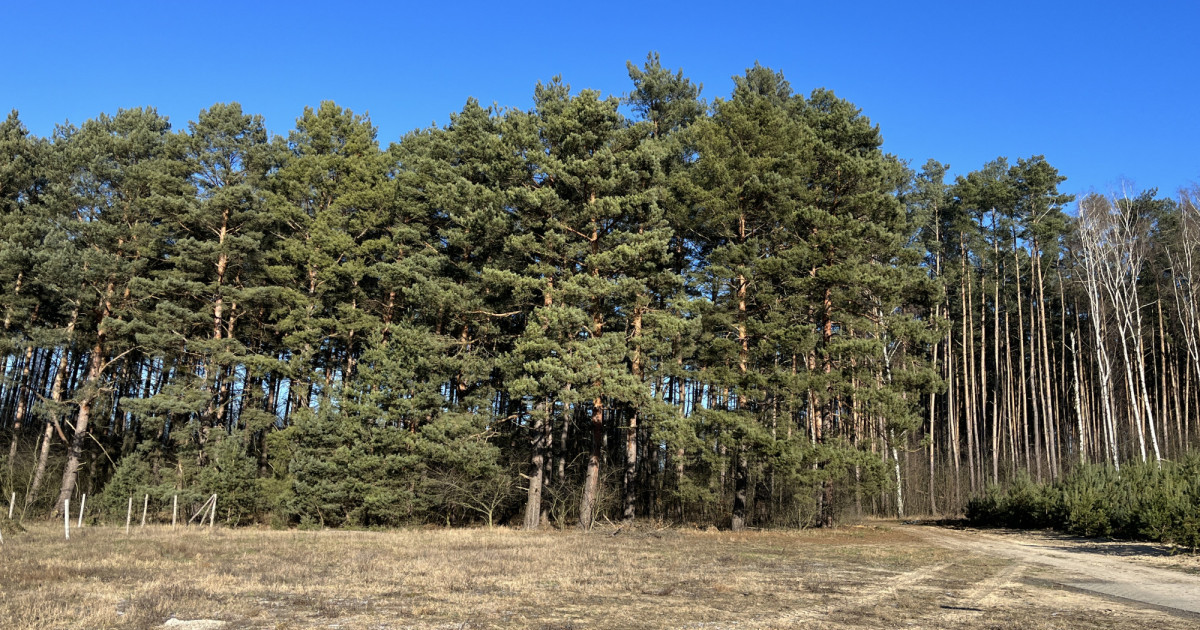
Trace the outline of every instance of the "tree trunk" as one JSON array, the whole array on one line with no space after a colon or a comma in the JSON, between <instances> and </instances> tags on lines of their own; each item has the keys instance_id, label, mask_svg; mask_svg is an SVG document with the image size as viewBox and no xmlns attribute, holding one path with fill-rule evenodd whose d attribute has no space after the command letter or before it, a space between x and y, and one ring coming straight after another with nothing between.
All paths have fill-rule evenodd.
<instances>
[{"instance_id":1,"label":"tree trunk","mask_svg":"<svg viewBox=\"0 0 1200 630\"><path fill-rule=\"evenodd\" d=\"M54 514L61 513L65 502L70 499L75 489L84 444L89 434L89 426L91 411L95 396L95 392L85 392L80 403L73 434L68 450L68 457L63 473L61 490L55 505ZM93 387L98 383L104 366L103 346L99 337L92 350L87 376L83 387Z\"/></svg>"},{"instance_id":2,"label":"tree trunk","mask_svg":"<svg viewBox=\"0 0 1200 630\"><path fill-rule=\"evenodd\" d=\"M24 422L27 409L27 395L23 394L22 390L30 390L29 382L34 356L34 345L31 341L26 350L21 369L20 379L15 387L17 400L8 459L8 476L11 482L14 476L14 467L17 454L19 438Z\"/></svg>"},{"instance_id":3,"label":"tree trunk","mask_svg":"<svg viewBox=\"0 0 1200 630\"><path fill-rule=\"evenodd\" d=\"M33 479L26 497L26 503L27 507L35 500L45 475L50 447L50 435L52 430L56 430L65 443L67 438L63 435L59 420L58 412L56 409L53 414L47 421ZM69 363L69 345L76 325L78 314L78 306L76 305L69 320L66 330L66 342L62 348L50 393L51 400L55 406L62 401L63 385Z\"/></svg>"},{"instance_id":4,"label":"tree trunk","mask_svg":"<svg viewBox=\"0 0 1200 630\"><path fill-rule=\"evenodd\" d=\"M579 521L580 528L584 530L591 530L598 490L599 472L602 455L602 450L604 422L604 403L602 397L597 396L593 401L593 405L590 424L592 429L591 442L586 472L583 495L580 506Z\"/></svg>"},{"instance_id":5,"label":"tree trunk","mask_svg":"<svg viewBox=\"0 0 1200 630\"><path fill-rule=\"evenodd\" d=\"M534 424L532 428L532 439L531 474L528 478L528 487L524 518L524 530L535 530L540 528L542 508L542 496L545 479L545 459L548 448L547 442L550 407L549 401L544 401L534 412Z\"/></svg>"},{"instance_id":6,"label":"tree trunk","mask_svg":"<svg viewBox=\"0 0 1200 630\"><path fill-rule=\"evenodd\" d=\"M592 436L579 517L579 526L586 531L592 528L598 490L599 472L603 454L604 432L604 417L605 405L603 395L603 381L596 381L592 384L596 393L593 399L591 422ZM599 340L603 332L603 312L600 298L595 296L592 300L592 325L591 334L594 339ZM598 226L594 220L590 240L590 247L593 257L599 253L599 233ZM599 267L592 266L591 272L592 278L599 278ZM589 204L594 204L596 197L594 191L589 198ZM602 371L603 366L597 365L598 371Z\"/></svg>"},{"instance_id":7,"label":"tree trunk","mask_svg":"<svg viewBox=\"0 0 1200 630\"><path fill-rule=\"evenodd\" d=\"M630 415L629 425L626 433L623 490L623 519L627 521L635 518L637 495L638 450L638 431L639 409L635 406ZM632 340L634 345L630 371L639 384L643 383L643 371L641 350L642 320L642 309L638 306L634 311Z\"/></svg>"}]
</instances>

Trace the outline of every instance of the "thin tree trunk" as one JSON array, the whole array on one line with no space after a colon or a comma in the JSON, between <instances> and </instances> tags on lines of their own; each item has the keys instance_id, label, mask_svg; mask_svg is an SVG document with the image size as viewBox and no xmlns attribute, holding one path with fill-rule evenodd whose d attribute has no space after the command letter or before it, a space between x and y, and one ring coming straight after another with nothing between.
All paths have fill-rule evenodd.
<instances>
[{"instance_id":1,"label":"thin tree trunk","mask_svg":"<svg viewBox=\"0 0 1200 630\"><path fill-rule=\"evenodd\" d=\"M47 420L35 472L26 499L27 507L35 500L44 478L47 466L50 447L50 437L52 430L56 430L65 443L66 438L61 429L57 408ZM63 385L69 363L69 353L70 343L77 320L78 312L78 304L73 309L66 330L66 341L61 350L57 367L51 388L50 398L55 409L62 400Z\"/></svg>"},{"instance_id":2,"label":"thin tree trunk","mask_svg":"<svg viewBox=\"0 0 1200 630\"><path fill-rule=\"evenodd\" d=\"M962 311L965 316L962 322L963 352L962 374L964 386L964 415L967 443L968 469L971 492L978 491L975 454L976 450L975 433L976 412L974 346L974 324L970 274L967 265L964 248L964 255L962 259L962 280L961 287Z\"/></svg>"},{"instance_id":3,"label":"thin tree trunk","mask_svg":"<svg viewBox=\"0 0 1200 630\"><path fill-rule=\"evenodd\" d=\"M1055 369L1050 356L1048 337L1048 320L1046 315L1042 257L1036 238L1033 242L1035 267L1034 271L1038 296L1039 329L1041 340L1042 364L1040 371L1042 376L1046 446L1048 467L1051 480L1058 477L1058 464L1055 452L1057 441L1055 433L1056 419L1056 412L1052 392L1050 372Z\"/></svg>"},{"instance_id":4,"label":"thin tree trunk","mask_svg":"<svg viewBox=\"0 0 1200 630\"><path fill-rule=\"evenodd\" d=\"M580 506L579 521L580 528L586 531L591 529L593 520L598 488L599 472L602 454L602 445L604 437L604 402L602 397L598 396L593 399L591 418L591 441L585 479L584 490Z\"/></svg>"},{"instance_id":5,"label":"thin tree trunk","mask_svg":"<svg viewBox=\"0 0 1200 630\"><path fill-rule=\"evenodd\" d=\"M625 464L623 488L624 492L623 519L627 521L635 518L637 493L638 449L638 429L639 409L635 407L631 412L629 424L626 434L625 451ZM640 385L644 380L641 351L642 319L642 309L636 306L633 319L633 332L632 341L634 346L631 364L631 373Z\"/></svg>"},{"instance_id":6,"label":"thin tree trunk","mask_svg":"<svg viewBox=\"0 0 1200 630\"><path fill-rule=\"evenodd\" d=\"M1001 387L1000 371L1001 373L999 324L1000 320L1000 304L999 300L1001 279L1000 274L1000 259L998 234L996 230L996 212L993 208L992 213L993 251L994 260L993 315L993 369L996 386L992 399L992 480L994 484L999 484L999 469L1001 456L1000 439L1000 429L1001 425L999 404Z\"/></svg>"},{"instance_id":7,"label":"thin tree trunk","mask_svg":"<svg viewBox=\"0 0 1200 630\"><path fill-rule=\"evenodd\" d=\"M29 381L34 359L34 346L31 341L26 350L21 369L20 381L15 386L17 399L12 431L12 435L8 458L8 476L11 481L14 477L14 467L17 454L18 444L27 409L27 396L22 394L22 390L30 390Z\"/></svg>"}]
</instances>

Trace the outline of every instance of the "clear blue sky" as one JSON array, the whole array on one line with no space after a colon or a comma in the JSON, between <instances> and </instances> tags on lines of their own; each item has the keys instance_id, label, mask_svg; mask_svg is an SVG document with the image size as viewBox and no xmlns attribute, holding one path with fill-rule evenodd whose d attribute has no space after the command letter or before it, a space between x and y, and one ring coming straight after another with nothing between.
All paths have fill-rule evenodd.
<instances>
[{"instance_id":1,"label":"clear blue sky","mask_svg":"<svg viewBox=\"0 0 1200 630\"><path fill-rule=\"evenodd\" d=\"M1014 159L1041 153L1068 178L1064 191L1109 190L1123 177L1173 196L1178 187L1200 182L1200 50L1193 35L1200 24L1200 2L742 2L525 3L507 2L378 2L351 4L328 2L42 2L9 0L4 8L4 71L0 75L0 108L17 108L33 133L47 136L57 122L82 120L120 108L152 104L180 128L211 103L238 100L247 111L263 114L271 131L285 135L304 106L331 99L358 112L368 111L385 144L413 128L444 122L471 96L510 107L529 108L534 84L560 73L570 85L619 95L629 90L625 61L641 62L649 50L659 51L664 64L703 84L705 97L727 96L734 76L756 61L784 72L798 93L825 86L858 105L883 130L885 149L919 166L929 157L950 163L953 173L965 173L1000 155Z\"/></svg>"}]
</instances>

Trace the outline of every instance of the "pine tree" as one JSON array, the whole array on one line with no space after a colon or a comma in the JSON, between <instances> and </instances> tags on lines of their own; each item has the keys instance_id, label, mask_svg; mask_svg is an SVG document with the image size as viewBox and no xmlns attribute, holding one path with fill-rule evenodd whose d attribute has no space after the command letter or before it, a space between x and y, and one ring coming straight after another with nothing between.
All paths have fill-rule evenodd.
<instances>
[{"instance_id":1,"label":"pine tree","mask_svg":"<svg viewBox=\"0 0 1200 630\"><path fill-rule=\"evenodd\" d=\"M39 281L38 266L48 253L45 244L46 234L54 228L41 197L49 184L50 157L47 144L31 137L14 109L0 125L0 224L5 225L0 240L0 312L4 321L0 333L0 357L5 357L6 377L0 385L5 400L15 400L10 417L3 418L11 432L4 487L9 490L16 487L14 468L22 432L32 415L36 400L33 395L36 375L34 369L38 356L41 319L53 318L53 311L40 312L45 286Z\"/></svg>"},{"instance_id":2,"label":"pine tree","mask_svg":"<svg viewBox=\"0 0 1200 630\"><path fill-rule=\"evenodd\" d=\"M714 103L713 116L694 126L699 157L693 170L695 184L692 193L697 214L695 228L703 262L701 288L711 301L703 313L704 378L715 399L702 414L708 422L722 428L717 444L734 448L733 528L742 529L747 518L750 460L755 451L761 453L768 440L764 422L770 412L763 366L772 371L777 364L773 345L789 334L782 322L767 322L778 303L765 277L783 265L793 274L794 252L787 252L797 237L783 223L799 212L808 166L805 160L812 137L794 114L795 98L783 75L757 65L738 78L732 99ZM784 350L790 358L800 351L792 348ZM804 342L793 334L792 342Z\"/></svg>"},{"instance_id":3,"label":"pine tree","mask_svg":"<svg viewBox=\"0 0 1200 630\"><path fill-rule=\"evenodd\" d=\"M261 185L272 164L272 152L261 117L245 115L238 104L219 104L201 112L196 121L189 123L187 136L182 136L180 162L185 165L196 194L171 220L164 256L165 261L143 290L157 297L154 311L147 316L148 328L137 337L151 355L176 368L171 379L154 394L125 402L125 407L145 420L159 419L145 437L161 442L162 434L172 432L194 452L198 464L206 462L210 430L236 430L240 409L232 391L245 386L238 376L238 367L254 364L245 377L262 377L262 359L248 356L247 346L238 339L238 321L269 300L261 253L269 245L265 235L271 230L263 206ZM262 432L275 416L257 409L243 415L253 421L252 432Z\"/></svg>"},{"instance_id":4,"label":"pine tree","mask_svg":"<svg viewBox=\"0 0 1200 630\"><path fill-rule=\"evenodd\" d=\"M699 95L702 88L688 81L680 70L673 73L662 67L657 53L651 53L640 70L631 63L626 64L635 89L625 100L650 128L643 155L647 163L635 165L642 177L641 187L648 193L646 205L631 219L637 224L641 249L628 275L626 302L633 300L636 304L628 325L631 345L630 372L641 384L644 398L631 413L625 445L625 467L623 483L623 516L627 521L637 515L639 492L646 507L653 504L651 475L659 468L660 461L641 462L641 453L656 457L660 451L654 445L665 437L669 442L685 426L683 397L685 374L684 358L695 346L695 326L689 324L690 300L685 291L684 271L692 248L685 234L690 225L690 209L677 189L688 182L689 149L687 129L706 112ZM661 257L661 238L667 238L666 260ZM683 462L675 447L676 471Z\"/></svg>"},{"instance_id":5,"label":"pine tree","mask_svg":"<svg viewBox=\"0 0 1200 630\"><path fill-rule=\"evenodd\" d=\"M31 322L38 299L37 291L29 288L32 272L42 251L44 235L49 228L41 197L48 183L49 154L46 144L30 136L14 109L0 125L0 220L6 226L0 238L0 307L3 319L4 346L0 346L0 353L7 354L16 349L15 327Z\"/></svg>"},{"instance_id":6,"label":"pine tree","mask_svg":"<svg viewBox=\"0 0 1200 630\"><path fill-rule=\"evenodd\" d=\"M819 337L814 349L814 365L821 374L814 379L819 443L830 445L868 431L865 422L878 423L899 470L895 437L919 427L915 394L929 390L934 378L918 359L932 339L927 310L935 287L917 266L921 251L908 247L907 218L896 193L904 177L900 163L880 150L881 134L858 109L826 90L815 90L805 102L800 116L815 137L811 159L815 165L808 188L816 195L802 212L813 262L812 273L802 280L801 289L818 308ZM828 471L837 459L832 453L823 455L826 471L822 521L828 525L833 519L833 483L837 474ZM853 471L844 468L840 473L846 479Z\"/></svg>"},{"instance_id":7,"label":"pine tree","mask_svg":"<svg viewBox=\"0 0 1200 630\"><path fill-rule=\"evenodd\" d=\"M537 129L538 148L528 153L536 189L516 199L522 232L514 237L512 247L523 254L526 286L537 286L542 298L540 306L534 310L513 353L520 366L514 385L517 393L531 402L535 425L544 432L549 412L561 403L564 412L577 401L587 410L590 441L579 514L580 528L591 528L599 489L604 437L610 422L642 401L641 387L625 361L631 355L626 336L619 333L627 315L638 310L636 288L625 282L627 270L640 258L651 264L664 258L668 239L661 219L647 215L648 225L640 226L633 221L636 207L655 212L654 192L648 191L635 164L653 168L654 160L643 157L648 128L631 127L617 111L617 99L603 100L592 90L572 96L568 86L556 80L535 90L535 116L528 121ZM532 525L535 507L527 506L526 525Z\"/></svg>"},{"instance_id":8,"label":"pine tree","mask_svg":"<svg viewBox=\"0 0 1200 630\"><path fill-rule=\"evenodd\" d=\"M272 221L282 225L282 236L268 253L269 275L282 291L275 317L287 366L288 408L306 411L316 406L318 397L328 400L335 384L351 375L366 331L373 327L374 317L365 309L367 273L375 249L386 244L383 233L389 223L388 211L393 195L389 174L391 159L378 146L375 129L368 119L326 101L316 110L307 107L287 141L288 156L268 180L268 206Z\"/></svg>"},{"instance_id":9,"label":"pine tree","mask_svg":"<svg viewBox=\"0 0 1200 630\"><path fill-rule=\"evenodd\" d=\"M191 193L178 156L179 139L171 133L169 122L151 109L132 109L86 121L78 130L66 130L62 138L64 159L71 171L72 203L77 221L68 225L79 266L70 272L78 280L82 325L78 326L88 348L87 369L76 395L78 407L56 510L74 493L83 449L91 440L92 414L106 393L106 384L119 360L137 349L136 334L143 329L147 312L154 307L152 297L143 295L139 282L161 266L166 221L178 214ZM119 413L97 419L106 423L122 421Z\"/></svg>"}]
</instances>

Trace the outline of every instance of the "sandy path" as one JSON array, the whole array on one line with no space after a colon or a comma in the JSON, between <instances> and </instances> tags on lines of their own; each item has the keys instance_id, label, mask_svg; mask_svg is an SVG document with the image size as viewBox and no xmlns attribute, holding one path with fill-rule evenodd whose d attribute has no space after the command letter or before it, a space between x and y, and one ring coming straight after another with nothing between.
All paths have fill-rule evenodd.
<instances>
[{"instance_id":1,"label":"sandy path","mask_svg":"<svg viewBox=\"0 0 1200 630\"><path fill-rule=\"evenodd\" d=\"M901 530L933 543L952 549L1012 559L1022 563L1044 565L1058 570L1052 581L1071 587L1189 613L1200 614L1200 576L1174 570L1149 566L1132 559L1141 552L1153 554L1157 548L1150 545L1122 544L1107 546L1087 543L1076 539L1045 534L995 533L972 530L953 530L941 527L923 526L901 526Z\"/></svg>"}]
</instances>

